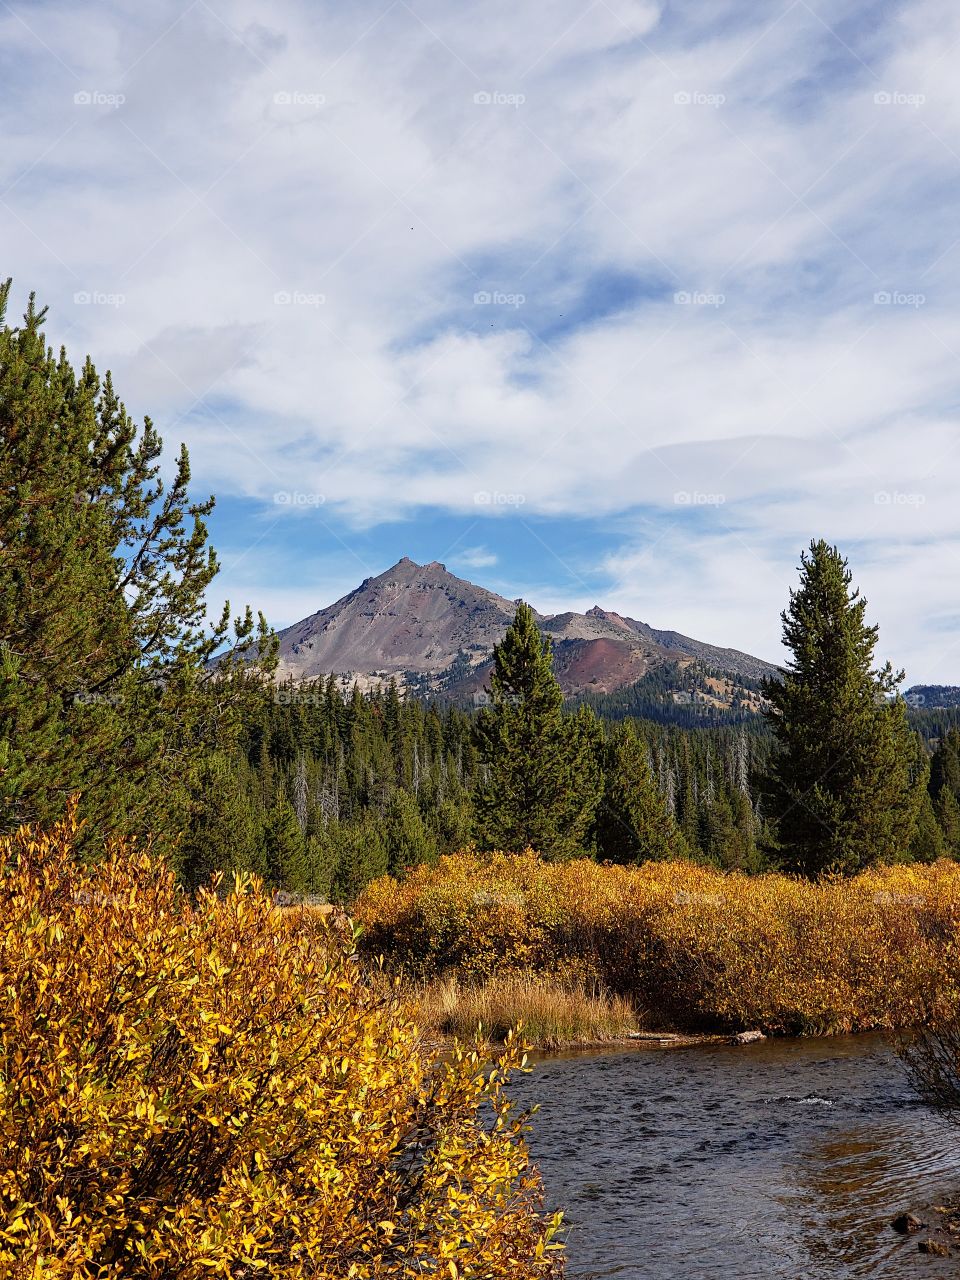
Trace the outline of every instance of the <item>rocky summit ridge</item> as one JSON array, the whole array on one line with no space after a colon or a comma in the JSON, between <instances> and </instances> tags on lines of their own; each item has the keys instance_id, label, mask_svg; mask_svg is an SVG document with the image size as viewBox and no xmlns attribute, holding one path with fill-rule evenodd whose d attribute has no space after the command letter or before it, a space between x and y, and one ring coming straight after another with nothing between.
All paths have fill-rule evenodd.
<instances>
[{"instance_id":1,"label":"rocky summit ridge","mask_svg":"<svg viewBox=\"0 0 960 1280\"><path fill-rule=\"evenodd\" d=\"M366 579L345 597L280 631L280 676L300 682L334 674L363 686L391 677L425 691L465 697L481 690L488 679L493 648L512 621L517 603L455 575L438 561L420 565L405 556L385 572ZM733 681L753 681L776 670L772 664L741 651L705 643L672 631L659 629L596 605L585 613L536 614L541 630L552 638L556 674L568 696L591 691L605 694L633 683L665 663L685 667L695 663Z\"/></svg>"}]
</instances>

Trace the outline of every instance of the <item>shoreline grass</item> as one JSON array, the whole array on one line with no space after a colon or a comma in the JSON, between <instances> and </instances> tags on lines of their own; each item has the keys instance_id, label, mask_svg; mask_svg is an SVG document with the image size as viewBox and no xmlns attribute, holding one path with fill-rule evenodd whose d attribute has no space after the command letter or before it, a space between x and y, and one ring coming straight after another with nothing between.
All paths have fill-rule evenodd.
<instances>
[{"instance_id":1,"label":"shoreline grass","mask_svg":"<svg viewBox=\"0 0 960 1280\"><path fill-rule=\"evenodd\" d=\"M623 997L610 995L599 989L532 973L509 973L480 983L460 981L455 975L411 986L405 993L427 1032L469 1041L481 1026L484 1035L493 1042L503 1041L510 1030L520 1026L523 1039L535 1049L550 1050L607 1043L625 1039L639 1026L631 1003Z\"/></svg>"}]
</instances>

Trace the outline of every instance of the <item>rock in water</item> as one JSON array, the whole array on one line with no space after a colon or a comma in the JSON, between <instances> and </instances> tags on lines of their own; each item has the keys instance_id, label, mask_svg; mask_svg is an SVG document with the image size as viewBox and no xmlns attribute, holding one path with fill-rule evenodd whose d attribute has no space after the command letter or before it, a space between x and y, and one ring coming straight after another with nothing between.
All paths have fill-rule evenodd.
<instances>
[{"instance_id":1,"label":"rock in water","mask_svg":"<svg viewBox=\"0 0 960 1280\"><path fill-rule=\"evenodd\" d=\"M947 1257L951 1256L951 1251L949 1247L946 1243L929 1238L918 1241L918 1248L920 1252L931 1255L943 1257Z\"/></svg>"},{"instance_id":2,"label":"rock in water","mask_svg":"<svg viewBox=\"0 0 960 1280\"><path fill-rule=\"evenodd\" d=\"M743 1045L765 1040L765 1035L759 1030L750 1030L739 1033L732 1038L731 1043L739 1045Z\"/></svg>"},{"instance_id":3,"label":"rock in water","mask_svg":"<svg viewBox=\"0 0 960 1280\"><path fill-rule=\"evenodd\" d=\"M915 1215L910 1212L903 1212L893 1219L890 1225L894 1231L903 1234L911 1234L921 1230L924 1225Z\"/></svg>"}]
</instances>

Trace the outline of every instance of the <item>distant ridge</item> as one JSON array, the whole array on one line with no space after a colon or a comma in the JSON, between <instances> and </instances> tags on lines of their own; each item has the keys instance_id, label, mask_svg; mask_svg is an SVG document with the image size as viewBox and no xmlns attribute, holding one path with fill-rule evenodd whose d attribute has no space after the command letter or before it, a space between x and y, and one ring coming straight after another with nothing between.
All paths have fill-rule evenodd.
<instances>
[{"instance_id":1,"label":"distant ridge","mask_svg":"<svg viewBox=\"0 0 960 1280\"><path fill-rule=\"evenodd\" d=\"M947 709L960 706L960 687L937 685L916 685L907 690L904 695L908 704L918 709Z\"/></svg>"},{"instance_id":2,"label":"distant ridge","mask_svg":"<svg viewBox=\"0 0 960 1280\"><path fill-rule=\"evenodd\" d=\"M436 560L422 566L405 556L382 574L368 578L346 596L280 632L280 677L303 681L333 674L359 681L363 686L392 676L423 691L468 697L487 683L492 650L512 621L517 603L454 575ZM731 678L754 681L777 670L773 664L743 652L698 641L594 606L585 613L536 614L541 629L553 639L556 673L567 695L610 692L631 684L666 663L687 666L694 662Z\"/></svg>"}]
</instances>

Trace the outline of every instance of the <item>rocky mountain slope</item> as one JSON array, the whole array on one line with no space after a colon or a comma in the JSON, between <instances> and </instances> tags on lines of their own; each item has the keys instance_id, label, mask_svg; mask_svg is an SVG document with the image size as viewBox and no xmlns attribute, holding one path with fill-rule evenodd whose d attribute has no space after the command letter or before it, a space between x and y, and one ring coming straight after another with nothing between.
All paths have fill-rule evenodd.
<instances>
[{"instance_id":1,"label":"rocky mountain slope","mask_svg":"<svg viewBox=\"0 0 960 1280\"><path fill-rule=\"evenodd\" d=\"M366 580L340 600L280 632L280 676L300 681L336 673L349 683L358 678L363 685L392 676L416 690L466 698L482 690L489 677L490 655L513 619L516 603L454 575L438 562L420 565L405 557L384 573ZM694 662L732 679L753 681L775 670L771 664L740 651L709 645L672 631L663 631L596 606L587 612L537 616L543 631L552 636L557 676L568 695L609 692L633 683L665 663L685 667Z\"/></svg>"}]
</instances>

